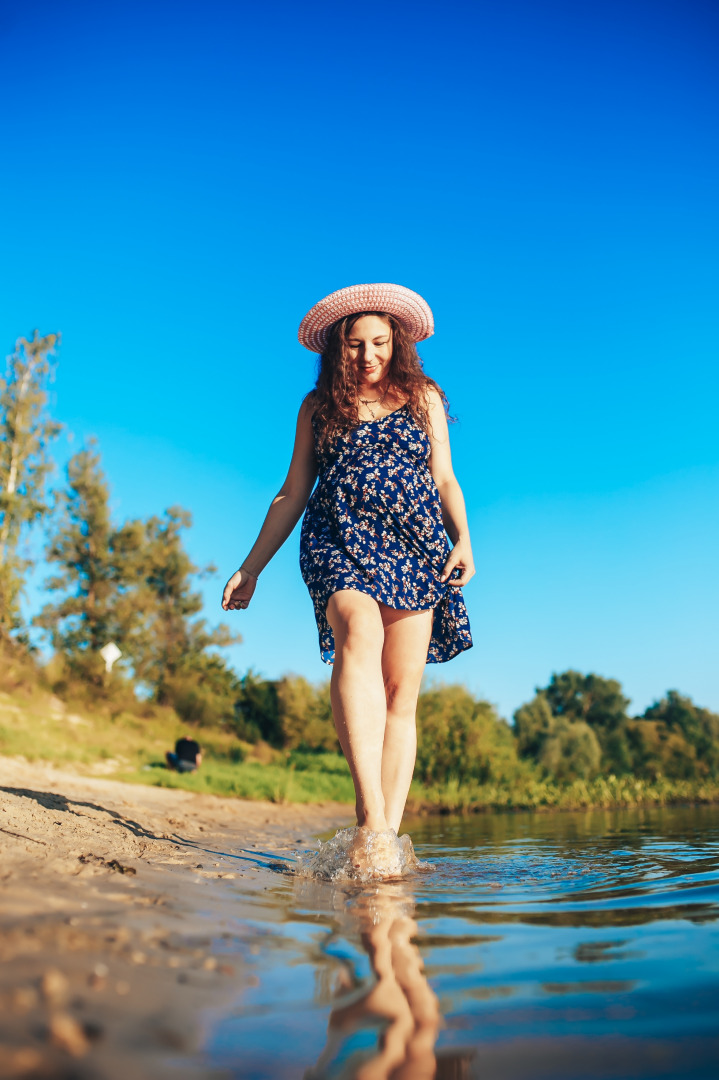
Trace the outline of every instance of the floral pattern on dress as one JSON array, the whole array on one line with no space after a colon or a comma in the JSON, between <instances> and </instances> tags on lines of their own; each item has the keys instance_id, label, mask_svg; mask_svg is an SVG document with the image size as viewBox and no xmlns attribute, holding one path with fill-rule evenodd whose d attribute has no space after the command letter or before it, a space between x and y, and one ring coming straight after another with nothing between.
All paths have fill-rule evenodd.
<instances>
[{"instance_id":1,"label":"floral pattern on dress","mask_svg":"<svg viewBox=\"0 0 719 1080\"><path fill-rule=\"evenodd\" d=\"M334 661L334 636L326 617L327 602L334 592L347 589L361 591L392 608L418 611L435 609L427 663L443 663L473 645L462 592L439 580L451 548L443 525L440 497L429 467L430 440L405 406L378 419L363 422L337 436L331 448L318 449L318 431L313 419L319 477L303 518L300 543L300 569L313 601L323 662L330 664Z\"/></svg>"}]
</instances>

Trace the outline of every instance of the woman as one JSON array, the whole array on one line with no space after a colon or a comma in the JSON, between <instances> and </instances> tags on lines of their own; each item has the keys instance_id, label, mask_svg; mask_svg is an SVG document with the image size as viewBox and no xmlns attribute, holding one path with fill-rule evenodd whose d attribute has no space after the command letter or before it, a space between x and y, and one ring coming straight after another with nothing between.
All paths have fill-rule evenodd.
<instances>
[{"instance_id":1,"label":"woman","mask_svg":"<svg viewBox=\"0 0 719 1080\"><path fill-rule=\"evenodd\" d=\"M425 663L444 662L472 644L461 588L475 574L462 492L452 470L444 393L422 370L415 344L434 333L432 310L419 295L399 285L373 284L343 288L316 304L300 324L299 342L322 355L317 383L300 408L293 454L286 480L271 506L256 542L223 591L224 610L247 608L262 570L285 541L304 511L299 558L302 574L313 599L323 661L333 663L331 698L336 730L354 780L358 825L376 833L399 829L413 771L416 751L416 706Z\"/></svg>"}]
</instances>

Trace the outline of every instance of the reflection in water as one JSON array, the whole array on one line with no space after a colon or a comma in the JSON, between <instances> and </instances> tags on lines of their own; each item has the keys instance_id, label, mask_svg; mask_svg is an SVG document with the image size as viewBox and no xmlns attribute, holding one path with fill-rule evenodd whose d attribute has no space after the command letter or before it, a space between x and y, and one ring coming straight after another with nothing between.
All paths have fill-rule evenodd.
<instances>
[{"instance_id":1,"label":"reflection in water","mask_svg":"<svg viewBox=\"0 0 719 1080\"><path fill-rule=\"evenodd\" d=\"M484 815L416 821L410 827L419 856L433 866L398 882L319 881L257 867L261 887L250 891L238 881L230 887L241 894L244 916L230 947L242 955L249 977L234 1008L215 1023L206 1047L207 1062L235 1080L424 1080L594 1080L610 1076L656 1080L716 1080L719 1055L719 807L540 815Z\"/></svg>"},{"instance_id":2,"label":"reflection in water","mask_svg":"<svg viewBox=\"0 0 719 1080\"><path fill-rule=\"evenodd\" d=\"M417 933L411 887L406 883L386 883L369 892L363 892L350 897L342 921L344 935L358 934L371 964L372 976L370 987L354 988L351 973L340 984L330 1015L326 1045L315 1066L305 1073L306 1080L321 1080L338 1077L351 1077L362 1080L431 1080L436 1074L435 1044L440 1024L439 1000L428 984L419 950L413 940ZM298 888L306 905L313 886L305 881Z\"/></svg>"}]
</instances>

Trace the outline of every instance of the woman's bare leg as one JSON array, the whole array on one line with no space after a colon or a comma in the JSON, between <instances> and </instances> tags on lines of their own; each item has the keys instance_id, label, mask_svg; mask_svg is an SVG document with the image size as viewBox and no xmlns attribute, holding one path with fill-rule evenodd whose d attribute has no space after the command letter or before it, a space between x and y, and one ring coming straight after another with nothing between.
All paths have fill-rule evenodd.
<instances>
[{"instance_id":1,"label":"woman's bare leg","mask_svg":"<svg viewBox=\"0 0 719 1080\"><path fill-rule=\"evenodd\" d=\"M383 792L383 771L382 762L387 710L382 667L382 660L385 632L379 605L372 597L357 591L345 590L332 594L327 605L326 614L335 637L335 658L331 680L331 700L335 725L341 746L349 765L355 787L357 823L377 832L388 829Z\"/></svg>"},{"instance_id":2,"label":"woman's bare leg","mask_svg":"<svg viewBox=\"0 0 719 1080\"><path fill-rule=\"evenodd\" d=\"M384 739L381 775L387 825L398 833L411 781L416 757L416 709L421 680L424 673L432 627L433 611L413 612L396 610L380 605L384 628L384 645L382 653L382 668L387 712Z\"/></svg>"}]
</instances>

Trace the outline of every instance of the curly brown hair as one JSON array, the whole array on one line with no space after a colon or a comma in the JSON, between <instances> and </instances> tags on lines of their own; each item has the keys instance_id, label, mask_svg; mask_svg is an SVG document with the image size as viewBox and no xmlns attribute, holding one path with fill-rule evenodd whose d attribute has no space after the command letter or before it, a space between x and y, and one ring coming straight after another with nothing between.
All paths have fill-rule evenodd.
<instances>
[{"instance_id":1,"label":"curly brown hair","mask_svg":"<svg viewBox=\"0 0 719 1080\"><path fill-rule=\"evenodd\" d=\"M440 386L422 370L422 364L415 345L402 325L393 315L379 311L364 311L349 315L335 322L329 329L326 348L321 355L315 389L307 396L312 405L319 432L320 447L331 444L337 434L359 424L357 372L348 343L352 326L363 316L374 315L389 323L392 331L392 354L389 370L389 395L398 400L404 399L410 413L423 430L430 432L428 389L433 388L438 392L449 417L449 410L447 398Z\"/></svg>"}]
</instances>

